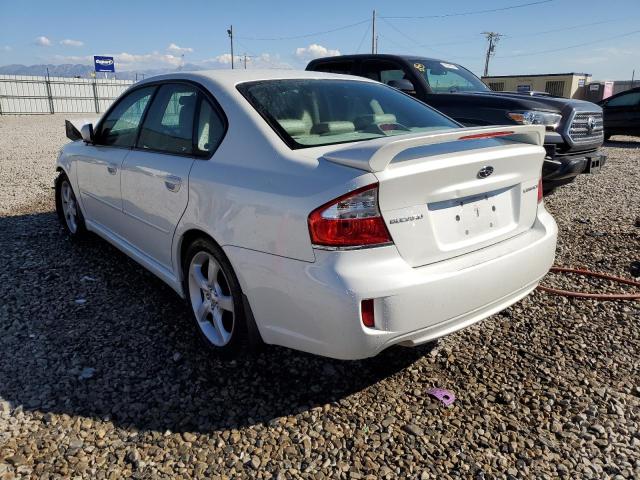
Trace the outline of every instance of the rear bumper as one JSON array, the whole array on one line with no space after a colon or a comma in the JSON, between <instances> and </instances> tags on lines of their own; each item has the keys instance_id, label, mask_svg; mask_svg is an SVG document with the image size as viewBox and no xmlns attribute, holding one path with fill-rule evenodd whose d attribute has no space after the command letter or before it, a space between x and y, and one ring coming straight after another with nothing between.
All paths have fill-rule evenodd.
<instances>
[{"instance_id":1,"label":"rear bumper","mask_svg":"<svg viewBox=\"0 0 640 480\"><path fill-rule=\"evenodd\" d=\"M532 229L513 238L469 254L417 268L410 267L400 256L394 246L343 252L316 250L316 263L307 263L234 247L225 248L251 306L260 334L266 343L276 344L334 358L355 359L369 357L394 344L417 345L464 328L505 308L527 295L548 271L554 261L557 231L553 218L541 207ZM374 299L375 328L363 327L360 317L360 304L363 299Z\"/></svg>"},{"instance_id":2,"label":"rear bumper","mask_svg":"<svg viewBox=\"0 0 640 480\"><path fill-rule=\"evenodd\" d=\"M577 153L572 155L562 156L557 156L553 158L545 158L542 171L543 182L545 191L573 181L577 175L584 173L594 173L591 168L592 162L597 161L602 168L606 162L607 157L599 151L587 153Z\"/></svg>"}]
</instances>

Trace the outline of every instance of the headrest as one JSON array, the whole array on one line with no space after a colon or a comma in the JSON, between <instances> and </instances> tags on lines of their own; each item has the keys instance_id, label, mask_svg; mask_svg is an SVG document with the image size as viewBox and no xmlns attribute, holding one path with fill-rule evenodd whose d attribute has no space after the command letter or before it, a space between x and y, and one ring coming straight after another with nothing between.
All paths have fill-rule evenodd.
<instances>
[{"instance_id":1,"label":"headrest","mask_svg":"<svg viewBox=\"0 0 640 480\"><path fill-rule=\"evenodd\" d=\"M373 124L397 123L397 119L395 115L391 114L372 114L368 115L363 115L356 118L355 123L357 129L360 130L365 128Z\"/></svg>"},{"instance_id":2,"label":"headrest","mask_svg":"<svg viewBox=\"0 0 640 480\"><path fill-rule=\"evenodd\" d=\"M309 130L309 125L302 120L294 119L281 119L277 120L281 127L292 137L306 134Z\"/></svg>"},{"instance_id":3,"label":"headrest","mask_svg":"<svg viewBox=\"0 0 640 480\"><path fill-rule=\"evenodd\" d=\"M322 122L317 124L312 127L311 132L312 133L323 135L326 134L337 134L355 132L355 126L353 122L343 121L335 121L333 122Z\"/></svg>"}]
</instances>

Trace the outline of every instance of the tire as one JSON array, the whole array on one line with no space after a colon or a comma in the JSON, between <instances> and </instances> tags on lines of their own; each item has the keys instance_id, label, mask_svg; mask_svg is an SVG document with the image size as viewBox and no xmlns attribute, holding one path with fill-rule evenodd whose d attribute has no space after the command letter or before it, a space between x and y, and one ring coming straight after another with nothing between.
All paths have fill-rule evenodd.
<instances>
[{"instance_id":1,"label":"tire","mask_svg":"<svg viewBox=\"0 0 640 480\"><path fill-rule=\"evenodd\" d=\"M233 357L248 350L250 343L242 291L234 271L222 250L210 240L201 237L190 244L186 252L183 263L184 281L183 286L190 312L200 336L207 347L215 353L224 357Z\"/></svg>"},{"instance_id":2,"label":"tire","mask_svg":"<svg viewBox=\"0 0 640 480\"><path fill-rule=\"evenodd\" d=\"M79 239L85 237L87 233L84 217L78 203L70 181L65 173L61 171L55 182L55 192L56 210L59 219L69 236L73 239Z\"/></svg>"}]
</instances>

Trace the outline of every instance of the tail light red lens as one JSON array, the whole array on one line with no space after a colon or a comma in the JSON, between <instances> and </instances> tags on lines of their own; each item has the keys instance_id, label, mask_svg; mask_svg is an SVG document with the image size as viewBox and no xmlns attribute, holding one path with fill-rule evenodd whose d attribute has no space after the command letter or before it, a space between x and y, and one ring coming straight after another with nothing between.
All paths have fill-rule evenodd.
<instances>
[{"instance_id":1,"label":"tail light red lens","mask_svg":"<svg viewBox=\"0 0 640 480\"><path fill-rule=\"evenodd\" d=\"M369 299L361 301L361 313L362 321L363 325L369 328L373 328L375 325L374 307L374 303L373 299Z\"/></svg>"},{"instance_id":2,"label":"tail light red lens","mask_svg":"<svg viewBox=\"0 0 640 480\"><path fill-rule=\"evenodd\" d=\"M543 198L543 189L542 176L539 180L538 184L537 193L537 202L540 203L542 202Z\"/></svg>"},{"instance_id":3,"label":"tail light red lens","mask_svg":"<svg viewBox=\"0 0 640 480\"><path fill-rule=\"evenodd\" d=\"M311 240L314 245L334 247L348 247L371 246L392 243L391 238L378 207L378 183L355 190L337 198L318 208L309 215L308 222Z\"/></svg>"}]
</instances>

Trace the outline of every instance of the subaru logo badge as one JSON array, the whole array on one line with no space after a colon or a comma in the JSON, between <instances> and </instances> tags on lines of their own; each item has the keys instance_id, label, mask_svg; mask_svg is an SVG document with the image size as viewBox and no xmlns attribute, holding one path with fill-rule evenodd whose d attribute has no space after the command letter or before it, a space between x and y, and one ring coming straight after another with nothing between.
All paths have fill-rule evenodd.
<instances>
[{"instance_id":1,"label":"subaru logo badge","mask_svg":"<svg viewBox=\"0 0 640 480\"><path fill-rule=\"evenodd\" d=\"M589 116L587 120L586 129L587 127L587 132L589 135L593 134L596 124L596 120L593 116Z\"/></svg>"},{"instance_id":2,"label":"subaru logo badge","mask_svg":"<svg viewBox=\"0 0 640 480\"><path fill-rule=\"evenodd\" d=\"M478 172L477 177L481 179L486 178L492 174L494 170L495 169L491 166L483 166Z\"/></svg>"}]
</instances>

